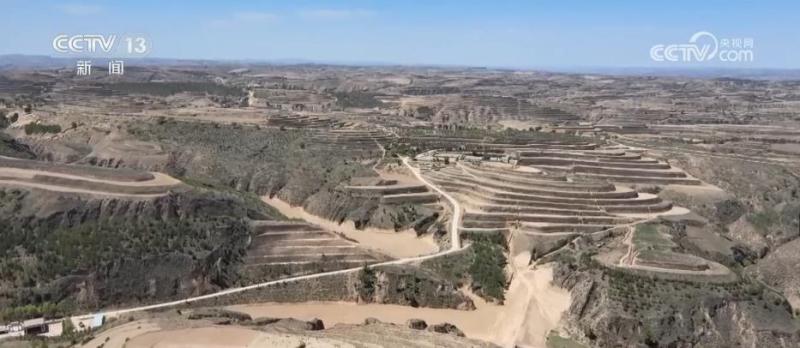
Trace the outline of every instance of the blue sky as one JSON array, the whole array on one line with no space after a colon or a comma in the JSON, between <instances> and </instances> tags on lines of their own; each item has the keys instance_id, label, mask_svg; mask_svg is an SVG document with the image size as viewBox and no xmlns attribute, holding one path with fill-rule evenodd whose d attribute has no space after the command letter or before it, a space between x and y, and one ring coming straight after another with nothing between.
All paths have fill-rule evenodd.
<instances>
[{"instance_id":1,"label":"blue sky","mask_svg":"<svg viewBox=\"0 0 800 348\"><path fill-rule=\"evenodd\" d=\"M433 1L236 1L116 1L94 0L72 2L54 1L0 0L0 44L0 54L20 53L54 55L51 44L56 34L143 34L152 42L152 56L170 58L239 59L275 60L292 59L347 63L373 62L380 63L456 65L534 68L559 67L651 67L660 65L650 60L649 51L654 44L685 43L694 32L706 30L721 38L753 38L755 60L751 64L713 62L713 66L738 67L800 68L800 1L723 1L573 0L551 1Z\"/></svg>"}]
</instances>

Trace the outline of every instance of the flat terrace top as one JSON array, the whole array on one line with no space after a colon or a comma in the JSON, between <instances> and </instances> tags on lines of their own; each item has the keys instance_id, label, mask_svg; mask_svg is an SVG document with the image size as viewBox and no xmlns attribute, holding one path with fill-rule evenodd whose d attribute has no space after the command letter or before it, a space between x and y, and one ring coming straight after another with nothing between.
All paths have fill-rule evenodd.
<instances>
[{"instance_id":1,"label":"flat terrace top","mask_svg":"<svg viewBox=\"0 0 800 348\"><path fill-rule=\"evenodd\" d=\"M125 196L134 197L156 197L166 194L182 182L163 173L133 171L86 166L58 164L28 160L20 160L3 157L0 160L0 185L13 186L19 186L57 192L81 193L95 195Z\"/></svg>"},{"instance_id":2,"label":"flat terrace top","mask_svg":"<svg viewBox=\"0 0 800 348\"><path fill-rule=\"evenodd\" d=\"M64 164L53 163L33 160L12 158L10 157L0 156L0 169L11 168L24 170L48 172L50 174L61 174L101 180L107 180L120 182L141 182L154 180L155 176L151 173L129 169L115 169L99 167Z\"/></svg>"}]
</instances>

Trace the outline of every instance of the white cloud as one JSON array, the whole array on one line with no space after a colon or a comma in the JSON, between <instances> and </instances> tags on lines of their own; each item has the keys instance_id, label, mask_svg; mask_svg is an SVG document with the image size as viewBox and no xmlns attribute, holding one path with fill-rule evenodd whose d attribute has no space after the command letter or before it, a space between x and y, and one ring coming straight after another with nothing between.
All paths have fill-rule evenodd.
<instances>
[{"instance_id":1,"label":"white cloud","mask_svg":"<svg viewBox=\"0 0 800 348\"><path fill-rule=\"evenodd\" d=\"M369 17L375 15L374 11L362 9L318 9L314 10L306 10L299 13L301 17L312 19L338 20Z\"/></svg>"},{"instance_id":2,"label":"white cloud","mask_svg":"<svg viewBox=\"0 0 800 348\"><path fill-rule=\"evenodd\" d=\"M102 12L102 7L95 5L87 4L73 3L71 4L65 4L57 5L55 8L59 11L65 14L74 16L93 15L98 14Z\"/></svg>"}]
</instances>

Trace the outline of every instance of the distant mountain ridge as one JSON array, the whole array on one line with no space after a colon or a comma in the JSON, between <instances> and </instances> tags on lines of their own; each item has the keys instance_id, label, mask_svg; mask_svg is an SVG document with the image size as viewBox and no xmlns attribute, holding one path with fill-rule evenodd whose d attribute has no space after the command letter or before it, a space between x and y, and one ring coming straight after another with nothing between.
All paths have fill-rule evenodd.
<instances>
[{"instance_id":1,"label":"distant mountain ridge","mask_svg":"<svg viewBox=\"0 0 800 348\"><path fill-rule=\"evenodd\" d=\"M233 60L157 58L123 58L128 65L137 66L149 66L158 65L162 66L233 65L251 66L258 65L320 65L343 66L399 66L427 68L431 67L472 69L525 70L559 73L629 76L683 77L706 79L711 78L722 78L768 80L800 80L800 69L741 68L699 67L545 67L534 68L482 67L423 65L409 65L379 62L330 62L305 59L276 59L272 60L244 59ZM103 64L112 58L98 57L57 57L42 55L7 54L0 56L0 70L7 70L31 68L60 68L73 67L76 61L82 59L90 59L99 64Z\"/></svg>"}]
</instances>

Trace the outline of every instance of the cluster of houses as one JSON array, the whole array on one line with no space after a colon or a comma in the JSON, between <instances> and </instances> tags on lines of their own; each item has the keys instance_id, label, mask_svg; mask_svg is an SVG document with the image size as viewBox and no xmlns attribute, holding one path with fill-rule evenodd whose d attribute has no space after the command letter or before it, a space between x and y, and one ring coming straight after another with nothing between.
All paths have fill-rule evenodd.
<instances>
[{"instance_id":1,"label":"cluster of houses","mask_svg":"<svg viewBox=\"0 0 800 348\"><path fill-rule=\"evenodd\" d=\"M105 316L100 314L77 317L52 319L38 318L4 324L0 324L0 340L10 338L28 336L56 337L61 336L64 330L64 324L66 320L70 320L75 330L80 331L97 328L103 325L105 321Z\"/></svg>"}]
</instances>

